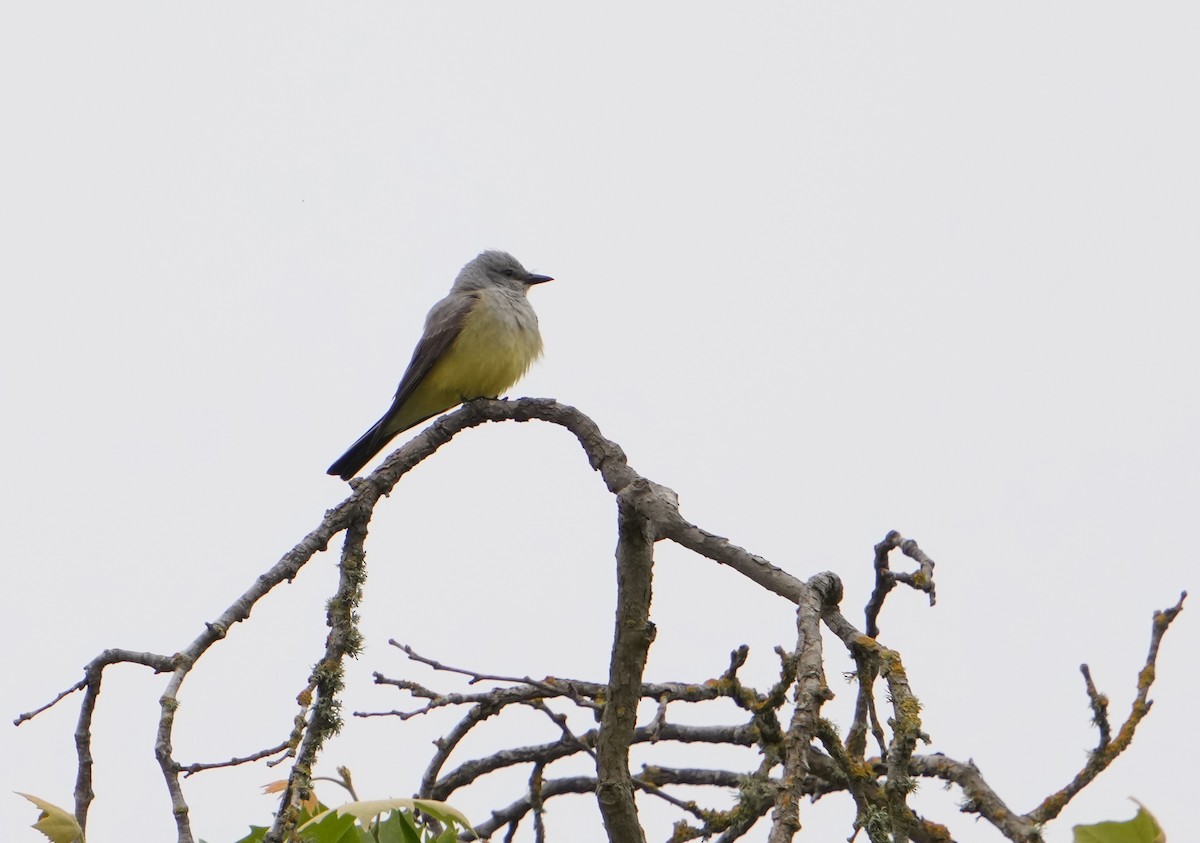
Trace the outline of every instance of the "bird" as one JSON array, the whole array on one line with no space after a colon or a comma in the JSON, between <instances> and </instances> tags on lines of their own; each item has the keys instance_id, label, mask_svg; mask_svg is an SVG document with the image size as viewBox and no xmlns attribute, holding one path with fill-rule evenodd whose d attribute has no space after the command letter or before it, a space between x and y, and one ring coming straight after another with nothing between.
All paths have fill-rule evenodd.
<instances>
[{"instance_id":1,"label":"bird","mask_svg":"<svg viewBox=\"0 0 1200 843\"><path fill-rule=\"evenodd\" d=\"M423 332L387 412L329 467L327 473L349 481L398 434L463 402L483 397L495 398L515 384L541 354L543 346L536 315L526 295L532 286L554 280L551 276L529 273L512 254L488 249L467 263L459 272L448 295L433 306L426 318Z\"/></svg>"}]
</instances>

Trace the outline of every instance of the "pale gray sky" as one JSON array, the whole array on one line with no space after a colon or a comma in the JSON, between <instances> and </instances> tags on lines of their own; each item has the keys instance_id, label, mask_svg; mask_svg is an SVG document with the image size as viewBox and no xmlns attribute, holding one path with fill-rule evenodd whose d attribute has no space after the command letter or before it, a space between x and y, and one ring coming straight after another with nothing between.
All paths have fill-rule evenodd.
<instances>
[{"instance_id":1,"label":"pale gray sky","mask_svg":"<svg viewBox=\"0 0 1200 843\"><path fill-rule=\"evenodd\" d=\"M104 647L176 651L342 499L347 488L323 469L385 409L430 306L481 248L502 248L558 281L533 290L547 354L512 394L550 396L588 412L643 473L679 492L685 515L799 575L836 570L856 620L869 591L871 548L891 528L917 539L937 563L938 607L897 591L883 617L884 640L902 651L936 751L973 760L1014 809L1024 811L1069 780L1096 741L1077 665L1085 661L1123 719L1146 651L1151 614L1197 582L1193 534L1200 503L1198 273L1200 10L1194 3L614 4L592 11L556 4L9 4L0 31L2 333L6 579L4 712L7 719L47 701ZM470 430L412 474L379 510L370 536L364 655L351 667L346 710L406 708L410 701L369 685L372 670L450 688L385 646L391 636L447 662L510 674L604 677L612 629L614 506L568 433L539 423ZM281 741L322 638L334 559L321 557L213 650L186 684L175 744L183 760L220 760ZM766 686L778 672L771 646L795 644L790 607L711 563L660 545L649 678L696 681L718 674L738 643L753 647L747 678ZM1155 811L1173 840L1195 824L1181 782L1190 779L1200 635L1191 605L1165 640L1150 714L1130 750L1047 830L1047 843L1066 843L1071 824L1132 815L1131 795ZM151 749L162 679L128 666L109 674L98 712L92 840L172 840L175 832ZM75 697L31 723L0 730L0 839L34 842L33 812L11 790L71 805ZM408 795L415 787L442 719L350 722L323 762L350 765L364 795ZM282 774L255 766L188 780L194 830L212 843L234 840L275 806L255 788ZM1001 838L953 809L961 794L925 783L916 804L968 842ZM551 804L552 839L601 840L594 810ZM803 814L812 840L848 833L850 801L832 796ZM518 796L522 780L455 801L472 817ZM832 660L830 717L846 725L853 696ZM520 735L495 725L495 742L548 740L549 723L528 722ZM655 840L674 815L647 809Z\"/></svg>"}]
</instances>

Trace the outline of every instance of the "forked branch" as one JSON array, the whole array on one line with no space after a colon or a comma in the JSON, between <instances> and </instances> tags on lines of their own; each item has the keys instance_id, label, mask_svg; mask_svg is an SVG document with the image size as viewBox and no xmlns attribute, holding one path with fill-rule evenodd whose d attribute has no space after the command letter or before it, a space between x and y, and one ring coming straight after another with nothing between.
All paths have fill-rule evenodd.
<instances>
[{"instance_id":1,"label":"forked branch","mask_svg":"<svg viewBox=\"0 0 1200 843\"><path fill-rule=\"evenodd\" d=\"M108 649L86 666L83 678L43 707L18 717L18 725L79 690L84 691L76 735L78 762L75 814L83 827L93 797L91 739L96 702L105 668L122 663L138 664L167 675L154 749L171 801L180 843L193 843L182 776L272 757L293 759L288 784L268 841L290 838L320 749L341 725L338 710L344 662L361 648L355 615L365 574L364 538L376 506L408 472L463 430L490 421L546 421L571 431L618 504L618 601L609 678L604 682L513 679L478 673L471 680L512 684L471 694L444 695L406 679L375 679L412 693L425 704L409 712L387 712L404 720L446 706L467 705L471 710L440 743L420 787L421 795L441 800L494 770L529 763L529 793L477 828L481 834L514 829L531 813L539 840L546 832L543 804L559 794L595 790L610 841L644 841L634 794L639 793L671 802L688 818L677 824L673 839L738 839L769 811L772 843L790 841L801 827L800 800L848 790L858 806L857 826L873 841L945 841L945 828L915 813L907 803L913 777L933 777L956 783L967 797L964 809L986 818L1011 841L1039 842L1039 830L1126 748L1152 704L1148 697L1160 641L1184 602L1155 614L1150 651L1139 677L1133 711L1113 736L1106 703L1084 668L1088 698L1100 733L1098 746L1073 780L1026 815L1013 814L971 763L915 752L925 735L920 706L898 652L879 642L879 618L888 595L898 583L924 592L935 603L934 563L915 542L892 531L874 549L875 586L866 606L865 635L841 613L842 585L834 573L819 574L805 580L683 518L675 492L635 473L620 446L603 437L593 421L575 409L544 398L501 401L480 399L436 421L389 456L377 471L353 482L350 497L326 513L320 524L173 656ZM172 739L181 685L202 657L271 590L293 579L307 562L344 531L339 585L328 606L326 649L304 685L290 734L282 743L222 762L183 763L175 758ZM763 694L743 685L736 675L747 654L737 649L727 671L707 684L644 683L643 674L655 632L649 616L654 543L665 538L732 569L787 602L797 618L796 650L780 652L780 680ZM508 750L441 772L464 736L496 712L515 704L544 712L559 728L558 741ZM629 746L655 741L710 742L757 748L760 762L749 770L646 768L636 777L629 771ZM856 662L857 695L854 719L843 736L821 717L822 704L832 696L824 677L821 623L834 633ZM716 726L685 726L670 721L668 706L728 697L749 714L747 722ZM737 788L734 808L710 811L666 792L674 784ZM546 700L566 700L600 720L600 728L576 733ZM580 753L594 757L597 775L549 778L552 763ZM888 555L897 548L918 566L911 572L892 571ZM648 725L637 725L638 702L647 698L658 705ZM867 758L868 735L873 736L880 755ZM886 700L877 705L877 682L886 686ZM409 651L410 658L446 669ZM878 712L890 704L886 723Z\"/></svg>"}]
</instances>

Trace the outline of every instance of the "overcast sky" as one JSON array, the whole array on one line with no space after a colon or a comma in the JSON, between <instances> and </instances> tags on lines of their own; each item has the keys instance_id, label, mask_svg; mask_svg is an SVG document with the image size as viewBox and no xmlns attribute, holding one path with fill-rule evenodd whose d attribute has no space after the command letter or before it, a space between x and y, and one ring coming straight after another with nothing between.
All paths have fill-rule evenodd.
<instances>
[{"instance_id":1,"label":"overcast sky","mask_svg":"<svg viewBox=\"0 0 1200 843\"><path fill-rule=\"evenodd\" d=\"M1127 715L1156 611L1198 586L1194 546L1200 495L1199 331L1200 9L1195 3L618 4L204 3L10 3L0 25L0 247L5 573L3 710L10 721L81 678L80 666L108 646L171 653L185 645L345 496L348 487L323 471L386 408L430 306L477 251L501 247L556 282L533 289L547 354L511 394L553 397L587 412L645 475L678 491L685 516L802 577L832 569L846 581L846 614L858 622L871 584L871 545L896 528L937 560L938 606L897 590L882 616L882 641L901 650L935 751L974 761L1012 808L1024 812L1069 780L1096 742L1078 665L1087 661L1117 720ZM412 708L412 700L370 684L372 670L450 689L458 683L410 664L385 643L390 636L446 662L504 674L604 679L612 631L615 505L567 432L542 423L471 429L409 475L377 511L369 541L364 653L349 669L346 711ZM211 651L185 684L175 746L184 763L248 754L285 738L310 666L320 655L336 559L325 553ZM772 646L796 643L790 606L706 560L659 545L649 679L697 682L720 674L737 644L752 646L745 679L766 687L778 673ZM1047 843L1068 842L1071 824L1133 815L1132 795L1155 811L1172 840L1189 833L1200 634L1192 604L1164 640L1151 712L1128 752L1047 829ZM95 723L96 791L90 839L173 840L174 824L151 748L164 678L127 666L107 673ZM26 725L0 728L0 839L39 841L17 789L71 806L77 696ZM323 755L321 773L348 764L363 796L410 795L449 718L353 721ZM188 780L193 829L211 843L234 840L275 807L256 788L284 773L257 765ZM914 802L966 842L1000 840L991 827L955 812L961 793L926 782ZM840 795L803 809L808 840L848 836L853 807ZM595 809L551 803L551 840L601 841ZM475 819L521 795L519 776L454 800ZM554 726L535 720L489 723L495 745L549 741ZM854 697L832 648L828 715L845 728ZM662 747L634 757L700 766L712 758ZM664 839L673 814L647 806L652 839ZM685 716L727 722L737 715L717 707Z\"/></svg>"}]
</instances>

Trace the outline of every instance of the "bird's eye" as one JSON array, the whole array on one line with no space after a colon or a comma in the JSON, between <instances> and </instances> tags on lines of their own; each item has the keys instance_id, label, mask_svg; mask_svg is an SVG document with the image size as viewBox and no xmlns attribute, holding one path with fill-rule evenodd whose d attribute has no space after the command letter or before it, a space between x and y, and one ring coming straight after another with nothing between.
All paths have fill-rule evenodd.
<instances>
[{"instance_id":1,"label":"bird's eye","mask_svg":"<svg viewBox=\"0 0 1200 843\"><path fill-rule=\"evenodd\" d=\"M503 271L504 276L508 278L514 278L515 272L512 268L508 268Z\"/></svg>"}]
</instances>

